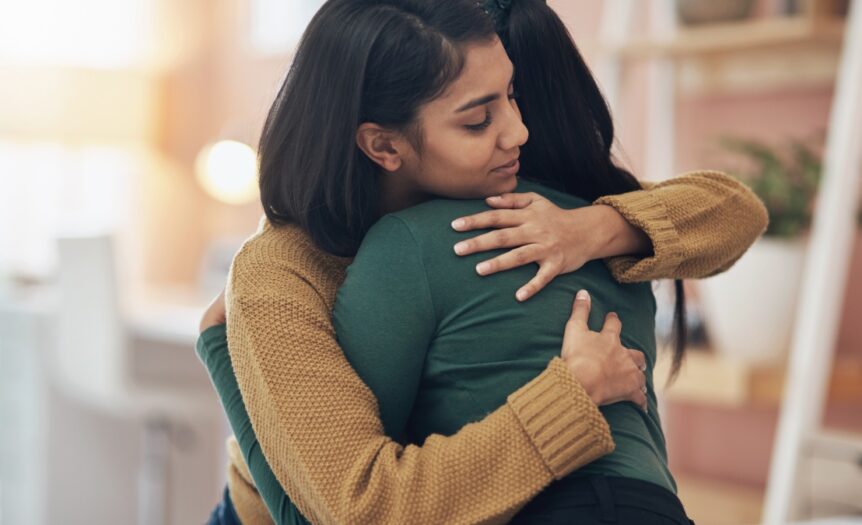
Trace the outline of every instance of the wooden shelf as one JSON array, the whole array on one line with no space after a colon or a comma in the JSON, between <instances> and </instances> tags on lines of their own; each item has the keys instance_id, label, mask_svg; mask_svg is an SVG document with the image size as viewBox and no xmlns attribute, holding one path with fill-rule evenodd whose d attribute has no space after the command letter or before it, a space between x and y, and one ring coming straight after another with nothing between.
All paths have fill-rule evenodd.
<instances>
[{"instance_id":1,"label":"wooden shelf","mask_svg":"<svg viewBox=\"0 0 862 525\"><path fill-rule=\"evenodd\" d=\"M661 357L654 372L657 389L669 400L702 403L727 406L778 406L782 399L786 367L782 365L757 365L729 360L707 349L688 349L686 361L678 378L669 388L664 388L669 369L669 360ZM862 405L862 359L838 355L832 372L827 402L833 403Z\"/></svg>"},{"instance_id":2,"label":"wooden shelf","mask_svg":"<svg viewBox=\"0 0 862 525\"><path fill-rule=\"evenodd\" d=\"M826 45L836 50L840 49L844 28L844 20L836 18L818 18L803 16L778 17L712 24L682 28L668 40L643 39L631 41L617 50L623 57L636 58L668 57L673 58L698 57L710 54L735 53L770 48L782 48L799 45Z\"/></svg>"},{"instance_id":3,"label":"wooden shelf","mask_svg":"<svg viewBox=\"0 0 862 525\"><path fill-rule=\"evenodd\" d=\"M634 39L611 51L625 60L658 59L672 59L678 68L677 83L682 93L707 94L746 91L764 91L787 86L799 87L828 85L833 82L837 70L845 23L843 19L831 17L796 16L759 19L682 28L666 40L648 39Z\"/></svg>"}]
</instances>

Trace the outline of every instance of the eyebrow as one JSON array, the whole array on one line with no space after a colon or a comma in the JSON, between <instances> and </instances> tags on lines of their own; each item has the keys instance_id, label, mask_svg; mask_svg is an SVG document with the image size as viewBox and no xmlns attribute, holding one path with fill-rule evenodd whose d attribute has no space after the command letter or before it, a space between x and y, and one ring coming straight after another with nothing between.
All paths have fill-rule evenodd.
<instances>
[{"instance_id":1,"label":"eyebrow","mask_svg":"<svg viewBox=\"0 0 862 525\"><path fill-rule=\"evenodd\" d=\"M489 94L473 100L469 102L458 108L455 112L460 113L481 105L487 104L500 98L500 94ZM512 76L510 82L510 86L514 81L515 75L514 66Z\"/></svg>"},{"instance_id":2,"label":"eyebrow","mask_svg":"<svg viewBox=\"0 0 862 525\"><path fill-rule=\"evenodd\" d=\"M475 107L483 105L498 99L501 96L498 94L490 94L471 101L457 109L455 113L460 113L466 111Z\"/></svg>"}]
</instances>

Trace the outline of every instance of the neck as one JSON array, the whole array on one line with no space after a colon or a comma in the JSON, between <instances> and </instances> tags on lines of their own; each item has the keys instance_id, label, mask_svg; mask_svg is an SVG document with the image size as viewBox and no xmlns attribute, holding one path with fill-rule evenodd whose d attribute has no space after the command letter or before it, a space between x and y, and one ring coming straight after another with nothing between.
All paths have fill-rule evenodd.
<instances>
[{"instance_id":1,"label":"neck","mask_svg":"<svg viewBox=\"0 0 862 525\"><path fill-rule=\"evenodd\" d=\"M402 177L395 173L384 173L380 179L380 208L379 210L381 215L392 213L417 205L430 199L430 196L419 191L408 181L406 177Z\"/></svg>"}]
</instances>

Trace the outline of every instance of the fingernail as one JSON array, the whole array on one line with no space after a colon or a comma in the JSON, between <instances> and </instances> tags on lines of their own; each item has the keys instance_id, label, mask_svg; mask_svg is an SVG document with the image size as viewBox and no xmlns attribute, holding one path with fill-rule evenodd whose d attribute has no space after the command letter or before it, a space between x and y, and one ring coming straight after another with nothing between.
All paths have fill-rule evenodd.
<instances>
[{"instance_id":1,"label":"fingernail","mask_svg":"<svg viewBox=\"0 0 862 525\"><path fill-rule=\"evenodd\" d=\"M585 290L580 290L576 295L576 299L579 300L585 300L583 301L589 300L589 293Z\"/></svg>"},{"instance_id":2,"label":"fingernail","mask_svg":"<svg viewBox=\"0 0 862 525\"><path fill-rule=\"evenodd\" d=\"M458 243L454 246L454 251L459 255L466 251L467 245L466 243L462 242Z\"/></svg>"},{"instance_id":3,"label":"fingernail","mask_svg":"<svg viewBox=\"0 0 862 525\"><path fill-rule=\"evenodd\" d=\"M499 196L492 196L487 198L489 199L487 200L492 201L498 201L502 198Z\"/></svg>"},{"instance_id":4,"label":"fingernail","mask_svg":"<svg viewBox=\"0 0 862 525\"><path fill-rule=\"evenodd\" d=\"M457 230L464 227L466 222L462 219L455 219L451 224L452 228Z\"/></svg>"},{"instance_id":5,"label":"fingernail","mask_svg":"<svg viewBox=\"0 0 862 525\"><path fill-rule=\"evenodd\" d=\"M524 290L519 290L516 294L516 298L520 301L522 301L526 300L528 293Z\"/></svg>"},{"instance_id":6,"label":"fingernail","mask_svg":"<svg viewBox=\"0 0 862 525\"><path fill-rule=\"evenodd\" d=\"M476 266L476 270L480 275L484 275L490 268L490 264L486 262L482 262L484 263L480 263Z\"/></svg>"}]
</instances>

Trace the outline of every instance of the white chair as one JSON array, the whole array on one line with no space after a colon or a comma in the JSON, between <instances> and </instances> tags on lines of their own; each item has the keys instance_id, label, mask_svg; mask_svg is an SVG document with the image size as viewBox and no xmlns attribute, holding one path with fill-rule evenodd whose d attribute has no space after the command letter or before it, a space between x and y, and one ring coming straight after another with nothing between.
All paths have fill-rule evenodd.
<instances>
[{"instance_id":1,"label":"white chair","mask_svg":"<svg viewBox=\"0 0 862 525\"><path fill-rule=\"evenodd\" d=\"M129 408L128 389L130 379L127 366L128 346L119 305L113 241L109 236L64 238L58 240L59 265L58 280L57 340L55 359L52 359L51 371L57 385L70 395L83 402L109 410L126 413Z\"/></svg>"},{"instance_id":2,"label":"white chair","mask_svg":"<svg viewBox=\"0 0 862 525\"><path fill-rule=\"evenodd\" d=\"M175 422L199 421L209 414L220 415L209 382L197 384L169 384L147 381L147 372L152 376L152 360L164 361L168 372L173 362L198 365L193 349L195 322L190 328L192 339L169 347L170 352L158 353L155 347L166 348L160 341L171 335L171 321L189 324L187 316L178 316L167 306L159 322L128 318L122 306L113 237L106 235L85 237L69 237L58 239L59 264L56 344L50 353L47 367L52 380L62 395L113 417L143 425L139 439L138 457L137 494L137 524L142 525L159 525L167 523L172 436L175 432ZM155 326L155 340L143 345L132 344L133 336L140 336L141 323Z\"/></svg>"}]
</instances>

